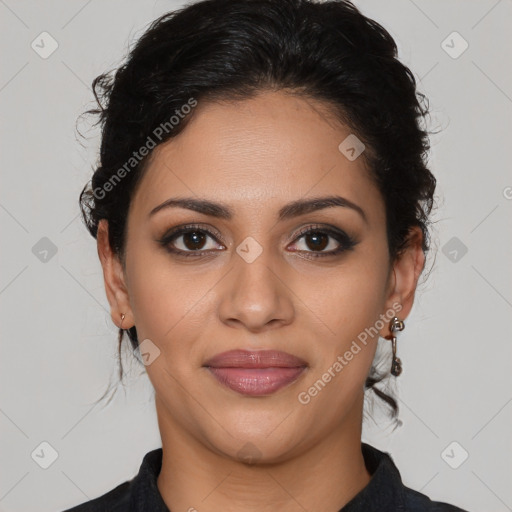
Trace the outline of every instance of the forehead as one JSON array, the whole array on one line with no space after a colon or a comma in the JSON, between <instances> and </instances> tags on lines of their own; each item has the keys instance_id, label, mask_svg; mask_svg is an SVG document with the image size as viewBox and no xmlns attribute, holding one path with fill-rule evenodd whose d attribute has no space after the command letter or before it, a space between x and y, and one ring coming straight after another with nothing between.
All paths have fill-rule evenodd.
<instances>
[{"instance_id":1,"label":"forehead","mask_svg":"<svg viewBox=\"0 0 512 512\"><path fill-rule=\"evenodd\" d=\"M350 129L336 121L326 106L314 100L291 95L281 91L262 93L248 100L199 103L189 124L178 136L155 148L150 163L131 206L141 214L173 196L196 196L220 201L232 205L234 210L258 212L263 208L277 209L284 203L304 197L331 194L339 194L356 203L379 202L380 196L369 176L363 156L351 161L339 149L339 145L351 134Z\"/></svg>"}]
</instances>

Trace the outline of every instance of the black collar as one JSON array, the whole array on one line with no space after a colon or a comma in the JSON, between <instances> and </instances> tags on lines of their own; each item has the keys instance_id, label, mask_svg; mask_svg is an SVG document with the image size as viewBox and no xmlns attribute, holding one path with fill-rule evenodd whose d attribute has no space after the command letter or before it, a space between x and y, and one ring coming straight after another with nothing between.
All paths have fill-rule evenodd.
<instances>
[{"instance_id":1,"label":"black collar","mask_svg":"<svg viewBox=\"0 0 512 512\"><path fill-rule=\"evenodd\" d=\"M404 488L399 471L388 453L383 452L370 445L365 443L361 443L363 455L366 467L371 476L370 482L351 500L339 511L342 512L384 512L388 511L399 512L405 511Z\"/></svg>"}]
</instances>

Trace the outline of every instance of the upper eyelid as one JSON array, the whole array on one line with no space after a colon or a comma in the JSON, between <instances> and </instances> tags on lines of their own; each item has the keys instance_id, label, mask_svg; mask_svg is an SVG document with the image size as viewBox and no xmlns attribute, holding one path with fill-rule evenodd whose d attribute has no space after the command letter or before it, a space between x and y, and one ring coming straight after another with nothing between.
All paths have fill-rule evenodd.
<instances>
[{"instance_id":1,"label":"upper eyelid","mask_svg":"<svg viewBox=\"0 0 512 512\"><path fill-rule=\"evenodd\" d=\"M201 225L191 224L187 224L185 225L177 226L166 231L162 237L162 239L182 236L184 234L195 230L204 232L211 236L219 238L222 243L227 243L223 241L223 236L214 228L209 226L207 227Z\"/></svg>"}]
</instances>

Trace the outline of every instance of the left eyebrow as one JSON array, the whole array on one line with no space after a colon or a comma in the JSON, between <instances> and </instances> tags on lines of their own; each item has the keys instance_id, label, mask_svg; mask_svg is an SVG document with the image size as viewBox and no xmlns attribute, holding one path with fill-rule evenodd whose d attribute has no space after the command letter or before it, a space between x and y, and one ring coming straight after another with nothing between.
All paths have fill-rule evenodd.
<instances>
[{"instance_id":1,"label":"left eyebrow","mask_svg":"<svg viewBox=\"0 0 512 512\"><path fill-rule=\"evenodd\" d=\"M280 221L313 212L319 210L334 207L342 207L349 208L359 213L365 222L368 223L367 217L363 209L352 201L340 196L327 196L325 197L311 198L298 200L288 204L281 208L278 215Z\"/></svg>"},{"instance_id":2,"label":"left eyebrow","mask_svg":"<svg viewBox=\"0 0 512 512\"><path fill-rule=\"evenodd\" d=\"M328 208L337 207L349 208L359 213L365 222L368 223L367 217L363 209L356 204L349 200L340 196L328 196L296 200L290 203L281 208L278 213L278 220L282 221L316 211ZM232 209L226 205L204 199L186 198L171 198L152 209L148 216L151 216L163 209L170 208L182 208L192 210L202 214L218 218L229 220L234 217L234 213Z\"/></svg>"}]
</instances>

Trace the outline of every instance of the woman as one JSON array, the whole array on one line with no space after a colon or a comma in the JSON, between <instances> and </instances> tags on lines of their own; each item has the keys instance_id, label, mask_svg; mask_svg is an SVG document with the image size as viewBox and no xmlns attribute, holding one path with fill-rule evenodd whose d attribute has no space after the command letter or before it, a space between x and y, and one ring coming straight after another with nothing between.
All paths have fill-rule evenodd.
<instances>
[{"instance_id":1,"label":"woman","mask_svg":"<svg viewBox=\"0 0 512 512\"><path fill-rule=\"evenodd\" d=\"M141 358L153 387L163 448L147 453L136 478L71 511L299 511L461 511L404 486L391 456L361 441L364 395L373 391L397 414L397 402L376 386L384 378L401 374L396 341L412 308L416 288L429 246L428 224L436 182L426 165L429 133L421 126L427 113L410 70L397 60L397 47L388 32L345 0L316 3L304 0L205 0L161 17L150 26L117 73L101 75L93 83L103 129L100 164L81 196L84 220L97 242L112 319ZM392 360L384 375L373 366L379 336L388 339Z\"/></svg>"}]
</instances>

